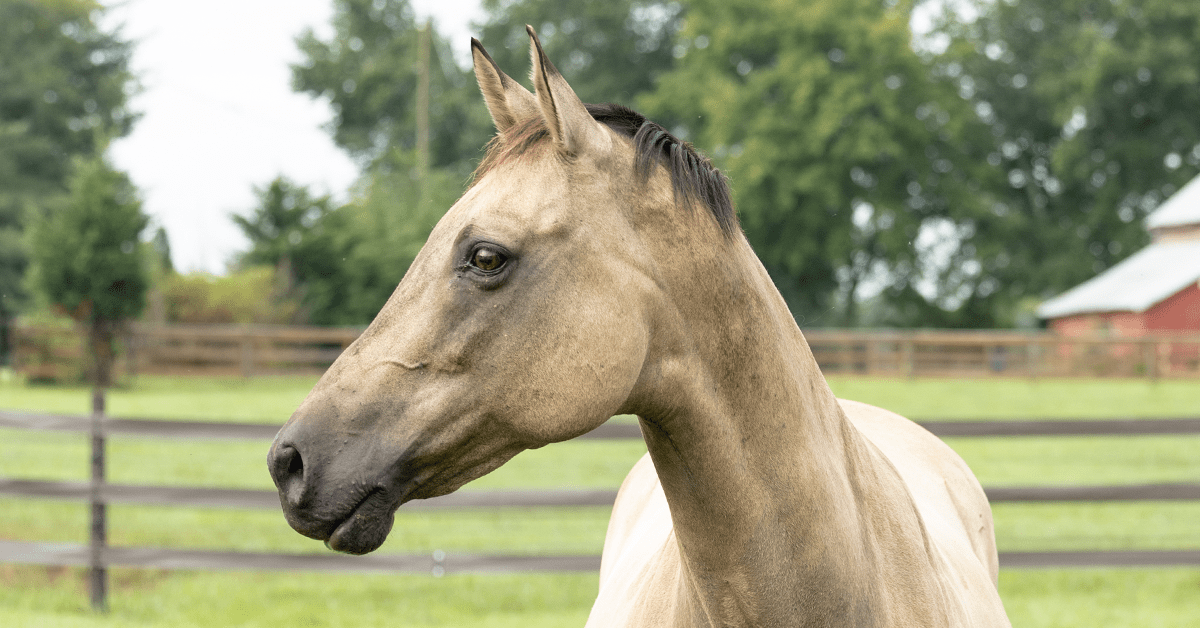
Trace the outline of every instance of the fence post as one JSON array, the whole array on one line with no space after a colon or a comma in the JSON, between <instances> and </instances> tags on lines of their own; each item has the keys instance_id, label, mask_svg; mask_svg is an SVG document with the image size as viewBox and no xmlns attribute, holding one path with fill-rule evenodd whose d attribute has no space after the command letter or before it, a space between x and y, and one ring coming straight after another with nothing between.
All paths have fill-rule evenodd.
<instances>
[{"instance_id":1,"label":"fence post","mask_svg":"<svg viewBox=\"0 0 1200 628\"><path fill-rule=\"evenodd\" d=\"M916 374L915 357L915 343L913 339L909 338L902 343L902 364L903 372L906 377L912 377Z\"/></svg>"},{"instance_id":2,"label":"fence post","mask_svg":"<svg viewBox=\"0 0 1200 628\"><path fill-rule=\"evenodd\" d=\"M1141 342L1142 350L1142 359L1144 363L1144 374L1152 381L1158 380L1158 368L1157 343L1153 341L1148 342L1144 340Z\"/></svg>"},{"instance_id":3,"label":"fence post","mask_svg":"<svg viewBox=\"0 0 1200 628\"><path fill-rule=\"evenodd\" d=\"M242 332L240 345L241 351L241 368L242 376L248 378L254 375L255 356L254 335L249 329L243 327Z\"/></svg>"},{"instance_id":4,"label":"fence post","mask_svg":"<svg viewBox=\"0 0 1200 628\"><path fill-rule=\"evenodd\" d=\"M1025 357L1026 375L1031 378L1036 378L1039 370L1039 366L1038 362L1040 358L1036 342L1032 340L1027 340L1025 344Z\"/></svg>"},{"instance_id":5,"label":"fence post","mask_svg":"<svg viewBox=\"0 0 1200 628\"><path fill-rule=\"evenodd\" d=\"M98 386L93 389L91 427L91 468L90 499L91 503L90 552L90 589L91 605L94 611L104 613L108 611L107 596L107 572L104 560L104 552L106 544L106 505L103 499L102 491L105 481L105 388Z\"/></svg>"}]
</instances>

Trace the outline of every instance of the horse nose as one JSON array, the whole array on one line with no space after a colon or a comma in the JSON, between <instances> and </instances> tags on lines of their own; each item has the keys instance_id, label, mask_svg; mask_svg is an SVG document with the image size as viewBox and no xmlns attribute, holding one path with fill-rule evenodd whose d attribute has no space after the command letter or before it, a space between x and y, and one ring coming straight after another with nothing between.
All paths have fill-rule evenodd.
<instances>
[{"instance_id":1,"label":"horse nose","mask_svg":"<svg viewBox=\"0 0 1200 628\"><path fill-rule=\"evenodd\" d=\"M268 457L271 476L281 495L291 507L298 507L305 493L305 465L300 451L294 445L283 443L277 443L271 450Z\"/></svg>"}]
</instances>

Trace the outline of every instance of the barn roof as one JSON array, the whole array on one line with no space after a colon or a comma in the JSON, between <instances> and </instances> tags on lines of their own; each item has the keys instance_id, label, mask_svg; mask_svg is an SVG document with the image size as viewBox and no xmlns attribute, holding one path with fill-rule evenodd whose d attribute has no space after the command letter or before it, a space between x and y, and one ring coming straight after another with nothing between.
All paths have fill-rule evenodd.
<instances>
[{"instance_id":1,"label":"barn roof","mask_svg":"<svg viewBox=\"0 0 1200 628\"><path fill-rule=\"evenodd\" d=\"M1143 312L1182 290L1192 283L1200 281L1200 239L1158 242L1150 245L1092 279L1042 303L1036 312L1040 318L1055 318L1081 313L1122 311ZM1197 185L1194 179L1188 187ZM1194 187L1195 192L1200 193L1200 187Z\"/></svg>"},{"instance_id":2,"label":"barn roof","mask_svg":"<svg viewBox=\"0 0 1200 628\"><path fill-rule=\"evenodd\" d=\"M1176 227L1187 225L1200 224L1200 175L1185 185L1155 210L1146 220L1146 228L1151 229L1156 229Z\"/></svg>"}]
</instances>

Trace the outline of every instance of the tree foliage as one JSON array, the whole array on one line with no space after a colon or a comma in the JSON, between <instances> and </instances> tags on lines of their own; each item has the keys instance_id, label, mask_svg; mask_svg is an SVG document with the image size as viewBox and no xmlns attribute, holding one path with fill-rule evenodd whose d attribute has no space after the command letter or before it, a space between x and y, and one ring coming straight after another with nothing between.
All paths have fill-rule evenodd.
<instances>
[{"instance_id":1,"label":"tree foliage","mask_svg":"<svg viewBox=\"0 0 1200 628\"><path fill-rule=\"evenodd\" d=\"M98 3L86 0L59 0L51 3L28 0L3 0L0 4L0 325L22 308L27 296L22 288L29 255L23 234L29 210L64 192L72 156L96 156L106 140L128 134L136 117L126 108L127 96L136 86L128 67L131 46L116 33L101 31L94 20L102 11Z\"/></svg>"},{"instance_id":2,"label":"tree foliage","mask_svg":"<svg viewBox=\"0 0 1200 628\"><path fill-rule=\"evenodd\" d=\"M616 0L601 2L586 0L484 0L483 7L488 14L478 37L507 74L524 81L530 64L529 41L524 25L534 25L548 55L584 102L615 102L631 105L639 94L651 90L658 76L671 68L674 61L674 37L682 23L683 6L679 2L658 0Z\"/></svg>"},{"instance_id":3,"label":"tree foliage","mask_svg":"<svg viewBox=\"0 0 1200 628\"><path fill-rule=\"evenodd\" d=\"M81 322L114 322L136 318L142 310L147 282L139 237L148 223L135 188L124 173L114 170L102 158L76 159L68 183L69 195L35 224L31 236L31 249L35 284L51 303Z\"/></svg>"},{"instance_id":4,"label":"tree foliage","mask_svg":"<svg viewBox=\"0 0 1200 628\"><path fill-rule=\"evenodd\" d=\"M240 257L239 265L265 265L276 267L281 274L280 278L288 287L329 272L328 267L335 255L333 237L325 228L333 204L328 196L314 197L307 188L280 176L263 188L255 189L258 204L249 217L235 214L230 217L251 242L251 249Z\"/></svg>"},{"instance_id":5,"label":"tree foliage","mask_svg":"<svg viewBox=\"0 0 1200 628\"><path fill-rule=\"evenodd\" d=\"M715 157L730 176L745 232L802 324L852 323L858 287L867 281L911 286L923 276L927 260L919 253L918 238L924 229L936 228L970 192L965 174L958 165L961 149L954 141L962 115L945 87L929 79L924 65L911 48L908 5L890 7L873 0L854 0L840 3L739 0L696 0L688 4L687 23L677 44L687 52L643 101L652 116L671 116L683 122L678 130ZM841 307L841 317L830 313Z\"/></svg>"},{"instance_id":6,"label":"tree foliage","mask_svg":"<svg viewBox=\"0 0 1200 628\"><path fill-rule=\"evenodd\" d=\"M247 266L220 277L205 273L172 274L162 279L162 289L166 306L164 316L165 322L192 324L295 324L299 306L295 298L287 295L275 268L268 266Z\"/></svg>"},{"instance_id":7,"label":"tree foliage","mask_svg":"<svg viewBox=\"0 0 1200 628\"><path fill-rule=\"evenodd\" d=\"M397 155L391 168L376 171L365 177L351 202L337 211L336 216L340 224L339 245L343 253L340 281L324 281L311 287L309 303L324 305L324 313L318 318L314 308L314 321L326 324L364 324L372 320L396 288L437 222L462 194L464 178L452 170L432 169L422 174L416 164L416 154Z\"/></svg>"},{"instance_id":8,"label":"tree foliage","mask_svg":"<svg viewBox=\"0 0 1200 628\"><path fill-rule=\"evenodd\" d=\"M450 170L432 169L421 175L413 152L394 154L386 167L375 166L364 178L348 204L332 209L329 197L315 197L304 187L280 177L258 192L259 204L249 216L233 216L253 245L240 259L240 266L267 265L275 267L283 288L278 298L298 300L301 305L295 320L328 325L355 325L369 322L386 301L421 248L438 219L452 205L461 193L463 178Z\"/></svg>"},{"instance_id":9,"label":"tree foliage","mask_svg":"<svg viewBox=\"0 0 1200 628\"><path fill-rule=\"evenodd\" d=\"M929 59L934 71L971 105L986 132L969 136L979 154L968 166L985 191L973 214L963 215L962 252L972 270L973 296L988 303L992 318L981 323L1011 324L1020 300L1047 296L1074 286L1133 253L1148 240L1140 220L1200 169L1200 3L1166 0L1009 0L968 3L977 18L970 21L949 13L931 40L946 48Z\"/></svg>"},{"instance_id":10,"label":"tree foliage","mask_svg":"<svg viewBox=\"0 0 1200 628\"><path fill-rule=\"evenodd\" d=\"M1162 0L972 0L944 5L955 8L915 45L909 25L914 0L848 0L840 3L782 0L615 1L487 0L479 37L506 72L520 79L529 62L525 23L536 27L548 52L584 100L630 103L711 154L731 179L744 230L798 318L804 325L1012 326L1036 299L1069 288L1135 251L1147 239L1139 220L1200 169L1200 5ZM296 89L329 98L337 114L330 128L339 144L364 164L364 175L352 202L303 227L302 242L312 244L313 272L291 262L313 322L364 323L385 300L437 218L451 205L491 128L468 70L456 69L444 41L434 33L433 171L413 177L417 27L405 0L338 0L334 38L324 42L309 33L298 40L306 61L294 68ZM279 252L263 257L257 243L253 261L278 264Z\"/></svg>"},{"instance_id":11,"label":"tree foliage","mask_svg":"<svg viewBox=\"0 0 1200 628\"><path fill-rule=\"evenodd\" d=\"M365 166L385 157L390 150L411 150L416 147L417 131L416 95L418 82L419 32L408 0L335 0L334 37L324 41L309 29L296 42L305 60L293 66L293 89L330 100L335 116L329 127L335 142ZM447 42L435 32L431 33L430 72L430 130L431 164L436 167L455 167L465 173L489 136L486 112L478 97L470 97L475 82L470 72L456 65Z\"/></svg>"},{"instance_id":12,"label":"tree foliage","mask_svg":"<svg viewBox=\"0 0 1200 628\"><path fill-rule=\"evenodd\" d=\"M140 237L148 222L134 187L125 174L111 168L103 158L76 158L68 181L68 196L52 206L33 225L31 240L32 282L49 303L90 328L92 351L97 368L96 383L102 387L109 385L113 338L120 323L138 317L144 306L149 280Z\"/></svg>"}]
</instances>

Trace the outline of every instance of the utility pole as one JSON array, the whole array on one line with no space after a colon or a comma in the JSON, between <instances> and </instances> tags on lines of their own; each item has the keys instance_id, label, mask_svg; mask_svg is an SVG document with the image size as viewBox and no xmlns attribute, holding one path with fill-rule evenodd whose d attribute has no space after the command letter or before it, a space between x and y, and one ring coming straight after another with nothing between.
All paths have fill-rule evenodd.
<instances>
[{"instance_id":1,"label":"utility pole","mask_svg":"<svg viewBox=\"0 0 1200 628\"><path fill-rule=\"evenodd\" d=\"M418 169L422 180L427 175L430 164L430 122L429 118L430 98L430 70L431 20L428 18L420 31L418 57L418 83L416 109L417 142L418 158Z\"/></svg>"}]
</instances>

